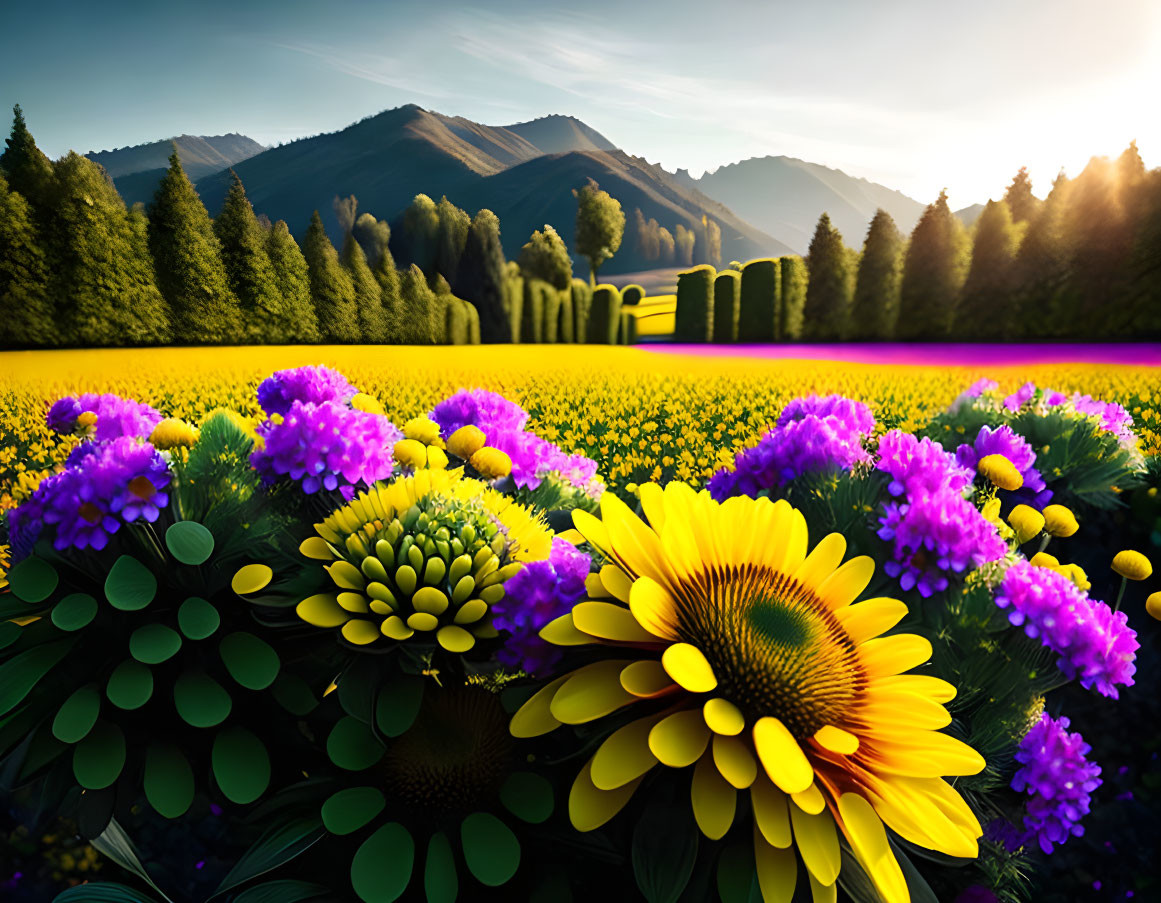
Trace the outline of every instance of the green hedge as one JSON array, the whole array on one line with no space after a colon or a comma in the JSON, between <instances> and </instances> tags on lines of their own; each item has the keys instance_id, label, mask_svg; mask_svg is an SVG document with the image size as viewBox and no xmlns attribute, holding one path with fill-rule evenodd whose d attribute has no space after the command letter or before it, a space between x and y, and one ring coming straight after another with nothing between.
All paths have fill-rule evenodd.
<instances>
[{"instance_id":1,"label":"green hedge","mask_svg":"<svg viewBox=\"0 0 1161 903\"><path fill-rule=\"evenodd\" d=\"M716 272L713 266L702 264L678 275L675 323L675 338L680 342L710 342L713 335L714 292L713 286Z\"/></svg>"},{"instance_id":2,"label":"green hedge","mask_svg":"<svg viewBox=\"0 0 1161 903\"><path fill-rule=\"evenodd\" d=\"M588 324L588 342L592 344L616 344L620 324L621 306L620 292L614 285L602 284L594 288Z\"/></svg>"},{"instance_id":3,"label":"green hedge","mask_svg":"<svg viewBox=\"0 0 1161 903\"><path fill-rule=\"evenodd\" d=\"M714 286L713 340L716 343L735 343L738 337L741 274L734 270L728 270L720 273L715 277Z\"/></svg>"},{"instance_id":4,"label":"green hedge","mask_svg":"<svg viewBox=\"0 0 1161 903\"><path fill-rule=\"evenodd\" d=\"M572 293L570 287L557 292L557 324L555 341L562 343L573 343L575 339L575 328Z\"/></svg>"},{"instance_id":5,"label":"green hedge","mask_svg":"<svg viewBox=\"0 0 1161 903\"><path fill-rule=\"evenodd\" d=\"M806 266L802 258L797 256L785 256L780 259L780 284L782 304L781 317L781 337L783 341L799 341L802 336L803 318L808 280Z\"/></svg>"},{"instance_id":6,"label":"green hedge","mask_svg":"<svg viewBox=\"0 0 1161 903\"><path fill-rule=\"evenodd\" d=\"M637 305L646 295L646 291L642 286L635 284L631 284L624 287L621 291L622 305Z\"/></svg>"},{"instance_id":7,"label":"green hedge","mask_svg":"<svg viewBox=\"0 0 1161 903\"><path fill-rule=\"evenodd\" d=\"M511 341L518 344L521 340L521 327L523 315L524 297L524 280L522 276L509 274L505 281L505 289L504 304L511 332Z\"/></svg>"},{"instance_id":8,"label":"green hedge","mask_svg":"<svg viewBox=\"0 0 1161 903\"><path fill-rule=\"evenodd\" d=\"M755 343L779 341L781 337L781 311L780 264L778 259L763 258L747 262L742 269L740 309L738 332L739 341Z\"/></svg>"},{"instance_id":9,"label":"green hedge","mask_svg":"<svg viewBox=\"0 0 1161 903\"><path fill-rule=\"evenodd\" d=\"M618 343L625 345L633 345L637 343L638 339L638 326L637 317L632 313L622 309L618 337Z\"/></svg>"},{"instance_id":10,"label":"green hedge","mask_svg":"<svg viewBox=\"0 0 1161 903\"><path fill-rule=\"evenodd\" d=\"M547 322L553 318L553 333L555 333L555 318L557 314L553 301L557 298L557 290L545 281L526 277L524 284L521 330L522 341L528 343L542 343L556 340L547 338Z\"/></svg>"},{"instance_id":11,"label":"green hedge","mask_svg":"<svg viewBox=\"0 0 1161 903\"><path fill-rule=\"evenodd\" d=\"M446 333L446 340L448 344L457 345L469 344L469 314L467 309L470 305L461 299L449 295L446 311L447 318Z\"/></svg>"},{"instance_id":12,"label":"green hedge","mask_svg":"<svg viewBox=\"0 0 1161 903\"><path fill-rule=\"evenodd\" d=\"M573 278L570 291L571 295L574 328L573 333L573 341L577 343L584 343L588 341L588 325L593 293L592 288L587 281Z\"/></svg>"},{"instance_id":13,"label":"green hedge","mask_svg":"<svg viewBox=\"0 0 1161 903\"><path fill-rule=\"evenodd\" d=\"M464 301L467 310L469 334L468 339L468 344L481 345L480 321L477 308L472 303Z\"/></svg>"}]
</instances>

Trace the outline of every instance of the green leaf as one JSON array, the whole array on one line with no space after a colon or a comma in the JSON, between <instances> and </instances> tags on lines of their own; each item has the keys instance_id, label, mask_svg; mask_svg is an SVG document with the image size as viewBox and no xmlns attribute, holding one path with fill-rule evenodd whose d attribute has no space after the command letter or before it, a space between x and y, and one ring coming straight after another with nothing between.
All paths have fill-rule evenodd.
<instances>
[{"instance_id":1,"label":"green leaf","mask_svg":"<svg viewBox=\"0 0 1161 903\"><path fill-rule=\"evenodd\" d=\"M290 713L300 717L309 714L318 704L318 700L306 681L296 675L283 671L271 686L271 692L277 702Z\"/></svg>"},{"instance_id":2,"label":"green leaf","mask_svg":"<svg viewBox=\"0 0 1161 903\"><path fill-rule=\"evenodd\" d=\"M126 758L126 745L124 736L119 727L108 721L99 721L86 737L75 746L73 758L73 771L77 781L83 787L90 790L100 790L112 785L120 775L124 767Z\"/></svg>"},{"instance_id":3,"label":"green leaf","mask_svg":"<svg viewBox=\"0 0 1161 903\"><path fill-rule=\"evenodd\" d=\"M208 638L220 627L220 616L216 608L207 600L197 597L190 597L183 602L178 611L178 622L180 630L188 639L196 641Z\"/></svg>"},{"instance_id":4,"label":"green leaf","mask_svg":"<svg viewBox=\"0 0 1161 903\"><path fill-rule=\"evenodd\" d=\"M14 644L22 635L22 626L12 621L4 621L0 623L0 651Z\"/></svg>"},{"instance_id":5,"label":"green leaf","mask_svg":"<svg viewBox=\"0 0 1161 903\"><path fill-rule=\"evenodd\" d=\"M697 828L686 807L660 803L646 806L634 829L631 856L636 883L648 903L676 903L689 881L697 856L699 841Z\"/></svg>"},{"instance_id":6,"label":"green leaf","mask_svg":"<svg viewBox=\"0 0 1161 903\"><path fill-rule=\"evenodd\" d=\"M64 658L75 642L72 638L40 645L26 650L0 665L0 715L5 715L21 702L43 677L48 673Z\"/></svg>"},{"instance_id":7,"label":"green leaf","mask_svg":"<svg viewBox=\"0 0 1161 903\"><path fill-rule=\"evenodd\" d=\"M182 642L180 634L164 624L155 623L142 626L132 633L129 640L129 647L131 655L140 662L151 665L159 664L167 660L179 651Z\"/></svg>"},{"instance_id":8,"label":"green leaf","mask_svg":"<svg viewBox=\"0 0 1161 903\"><path fill-rule=\"evenodd\" d=\"M72 744L80 741L88 734L95 724L100 712L101 698L96 685L88 684L75 691L62 705L55 716L52 726L52 734L63 742Z\"/></svg>"},{"instance_id":9,"label":"green leaf","mask_svg":"<svg viewBox=\"0 0 1161 903\"><path fill-rule=\"evenodd\" d=\"M534 824L543 823L551 814L554 807L553 790L550 782L542 776L527 772L513 772L500 788L500 798L505 807L515 815L525 821Z\"/></svg>"},{"instance_id":10,"label":"green leaf","mask_svg":"<svg viewBox=\"0 0 1161 903\"><path fill-rule=\"evenodd\" d=\"M152 572L136 559L128 555L121 555L109 571L105 584L105 593L108 600L115 608L125 611L136 611L146 608L153 600L157 591L157 580Z\"/></svg>"},{"instance_id":11,"label":"green leaf","mask_svg":"<svg viewBox=\"0 0 1161 903\"><path fill-rule=\"evenodd\" d=\"M232 899L232 903L310 903L314 901L330 903L336 899L333 890L325 886L292 879L280 879L252 887Z\"/></svg>"},{"instance_id":12,"label":"green leaf","mask_svg":"<svg viewBox=\"0 0 1161 903\"><path fill-rule=\"evenodd\" d=\"M437 831L429 840L424 873L424 884L427 903L455 903L458 895L458 877L450 843L443 831Z\"/></svg>"},{"instance_id":13,"label":"green leaf","mask_svg":"<svg viewBox=\"0 0 1161 903\"><path fill-rule=\"evenodd\" d=\"M264 832L241 857L225 877L213 895L212 899L252 879L268 872L294 859L324 836L325 831L317 815L280 819Z\"/></svg>"},{"instance_id":14,"label":"green leaf","mask_svg":"<svg viewBox=\"0 0 1161 903\"><path fill-rule=\"evenodd\" d=\"M174 699L178 714L193 727L213 727L225 720L232 708L232 702L229 695L223 687L212 678L200 671L187 671L180 675L174 684Z\"/></svg>"},{"instance_id":15,"label":"green leaf","mask_svg":"<svg viewBox=\"0 0 1161 903\"><path fill-rule=\"evenodd\" d=\"M165 818L178 818L187 812L193 801L195 793L195 779L191 766L183 753L172 744L150 744L147 752L144 776L144 790L150 805Z\"/></svg>"},{"instance_id":16,"label":"green leaf","mask_svg":"<svg viewBox=\"0 0 1161 903\"><path fill-rule=\"evenodd\" d=\"M337 693L340 704L345 712L368 724L374 719L375 694L380 682L378 664L374 656L361 656L343 671L337 681Z\"/></svg>"},{"instance_id":17,"label":"green leaf","mask_svg":"<svg viewBox=\"0 0 1161 903\"><path fill-rule=\"evenodd\" d=\"M334 794L324 802L321 811L324 826L333 834L340 835L350 834L364 827L384 809L386 803L382 792L375 788L363 786L344 789Z\"/></svg>"},{"instance_id":18,"label":"green leaf","mask_svg":"<svg viewBox=\"0 0 1161 903\"><path fill-rule=\"evenodd\" d=\"M98 604L96 599L90 595L82 593L75 593L64 597L51 611L51 621L60 629L69 632L79 630L90 624L98 612Z\"/></svg>"},{"instance_id":19,"label":"green leaf","mask_svg":"<svg viewBox=\"0 0 1161 903\"><path fill-rule=\"evenodd\" d=\"M220 731L215 739L212 752L212 762L215 779L226 797L237 804L248 804L259 798L268 787L271 774L271 764L266 748L260 739L246 728L235 726Z\"/></svg>"},{"instance_id":20,"label":"green leaf","mask_svg":"<svg viewBox=\"0 0 1161 903\"><path fill-rule=\"evenodd\" d=\"M16 597L29 604L37 604L49 598L59 584L59 576L50 563L36 556L29 556L12 567L8 574L9 587Z\"/></svg>"},{"instance_id":21,"label":"green leaf","mask_svg":"<svg viewBox=\"0 0 1161 903\"><path fill-rule=\"evenodd\" d=\"M125 659L111 674L106 687L106 695L115 706L124 710L134 710L140 708L151 698L154 688L153 674L148 667L132 659Z\"/></svg>"},{"instance_id":22,"label":"green leaf","mask_svg":"<svg viewBox=\"0 0 1161 903\"><path fill-rule=\"evenodd\" d=\"M180 521L170 526L165 533L165 542L172 556L184 565L199 565L208 560L214 549L214 538L209 529L195 521Z\"/></svg>"},{"instance_id":23,"label":"green leaf","mask_svg":"<svg viewBox=\"0 0 1161 903\"><path fill-rule=\"evenodd\" d=\"M363 842L352 859L350 871L352 885L358 897L365 903L392 903L404 893L411 878L414 864L415 848L414 840L408 830L399 823L392 822L382 826Z\"/></svg>"},{"instance_id":24,"label":"green leaf","mask_svg":"<svg viewBox=\"0 0 1161 903\"><path fill-rule=\"evenodd\" d=\"M416 675L402 675L384 686L377 697L375 705L375 721L381 733L388 738L398 737L409 729L417 717L422 700L424 687L423 678Z\"/></svg>"},{"instance_id":25,"label":"green leaf","mask_svg":"<svg viewBox=\"0 0 1161 903\"><path fill-rule=\"evenodd\" d=\"M121 884L106 882L95 883L91 882L70 888L60 893L53 899L53 903L156 903L157 898Z\"/></svg>"},{"instance_id":26,"label":"green leaf","mask_svg":"<svg viewBox=\"0 0 1161 903\"><path fill-rule=\"evenodd\" d=\"M730 846L723 850L717 864L716 879L718 893L723 903L761 903L761 894L756 875L754 858L751 843L739 843Z\"/></svg>"},{"instance_id":27,"label":"green leaf","mask_svg":"<svg viewBox=\"0 0 1161 903\"><path fill-rule=\"evenodd\" d=\"M152 879L142 863L134 845L116 820L112 819L101 835L92 841L92 847L125 869L136 875L148 884L159 896L164 903L172 903L169 897L164 894Z\"/></svg>"},{"instance_id":28,"label":"green leaf","mask_svg":"<svg viewBox=\"0 0 1161 903\"><path fill-rule=\"evenodd\" d=\"M466 865L480 883L493 887L501 886L511 879L519 867L521 852L520 843L511 830L496 816L483 812L476 812L466 817L461 824L461 837Z\"/></svg>"},{"instance_id":29,"label":"green leaf","mask_svg":"<svg viewBox=\"0 0 1161 903\"><path fill-rule=\"evenodd\" d=\"M370 767L379 761L384 753L384 748L371 731L369 727L352 716L345 716L335 724L327 740L327 752L332 761L341 768L352 771L359 771Z\"/></svg>"},{"instance_id":30,"label":"green leaf","mask_svg":"<svg viewBox=\"0 0 1161 903\"><path fill-rule=\"evenodd\" d=\"M246 689L261 690L270 686L277 676L280 668L280 661L277 653L268 643L248 632L238 631L225 636L220 643L219 652L223 662L233 679Z\"/></svg>"}]
</instances>

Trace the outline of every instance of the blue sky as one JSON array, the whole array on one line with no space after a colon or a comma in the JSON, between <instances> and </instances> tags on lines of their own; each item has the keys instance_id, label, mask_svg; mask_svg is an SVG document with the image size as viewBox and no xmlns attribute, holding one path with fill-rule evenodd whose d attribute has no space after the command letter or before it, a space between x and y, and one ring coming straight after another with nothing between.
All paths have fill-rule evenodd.
<instances>
[{"instance_id":1,"label":"blue sky","mask_svg":"<svg viewBox=\"0 0 1161 903\"><path fill-rule=\"evenodd\" d=\"M47 0L6 9L0 31L0 104L21 103L39 145L52 156L125 146L180 134L245 133L267 145L338 128L381 110L407 103L496 125L557 113L576 115L632 154L696 173L747 157L784 154L836 167L929 200L945 185L957 207L998 195L1019 164L1029 165L1036 185L1045 189L1060 167L1074 175L1091 154L1116 154L1135 137L1148 165L1161 164L1161 118L1155 114L1161 77L1161 4L1151 0L977 0L971 4L908 0L813 0L809 3L590 0L573 4L496 0L487 4L285 0L70 3Z\"/></svg>"}]
</instances>

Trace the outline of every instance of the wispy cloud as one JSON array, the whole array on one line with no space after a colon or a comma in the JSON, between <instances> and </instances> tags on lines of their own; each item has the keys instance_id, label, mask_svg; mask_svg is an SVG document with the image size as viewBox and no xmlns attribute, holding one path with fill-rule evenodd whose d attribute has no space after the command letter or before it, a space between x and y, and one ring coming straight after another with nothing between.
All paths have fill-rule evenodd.
<instances>
[{"instance_id":1,"label":"wispy cloud","mask_svg":"<svg viewBox=\"0 0 1161 903\"><path fill-rule=\"evenodd\" d=\"M409 93L437 99L446 99L454 96L449 90L434 83L430 77L416 78L415 71L421 71L408 60L402 57L363 52L321 44L301 43L282 43L275 42L273 46L318 60L330 68L352 77Z\"/></svg>"}]
</instances>

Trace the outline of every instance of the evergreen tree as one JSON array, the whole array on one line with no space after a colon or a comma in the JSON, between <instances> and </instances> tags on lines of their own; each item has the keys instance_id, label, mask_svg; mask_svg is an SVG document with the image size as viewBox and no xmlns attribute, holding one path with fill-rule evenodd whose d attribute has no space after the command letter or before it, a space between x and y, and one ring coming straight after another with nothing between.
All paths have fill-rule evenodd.
<instances>
[{"instance_id":1,"label":"evergreen tree","mask_svg":"<svg viewBox=\"0 0 1161 903\"><path fill-rule=\"evenodd\" d=\"M846 334L853 289L853 272L850 268L848 254L841 235L832 224L828 214L824 212L820 218L810 245L807 261L808 277L804 315L803 338L816 341L832 341L840 339Z\"/></svg>"},{"instance_id":2,"label":"evergreen tree","mask_svg":"<svg viewBox=\"0 0 1161 903\"><path fill-rule=\"evenodd\" d=\"M678 223L675 228L674 238L676 262L678 266L688 267L693 265L693 259L696 240L696 235L694 231L687 228L682 223Z\"/></svg>"},{"instance_id":3,"label":"evergreen tree","mask_svg":"<svg viewBox=\"0 0 1161 903\"><path fill-rule=\"evenodd\" d=\"M1033 194L1031 180L1025 167L1021 167L1006 190L1004 200L1010 212L1011 220L1015 223L1022 223L1032 221L1041 203Z\"/></svg>"},{"instance_id":4,"label":"evergreen tree","mask_svg":"<svg viewBox=\"0 0 1161 903\"><path fill-rule=\"evenodd\" d=\"M1064 315L1064 300L1068 285L1068 254L1063 227L1063 216L1070 183L1062 172L1054 182L1052 189L1028 225L1016 255L1015 268L1016 302L1014 306L1016 318L1013 337L1026 339L1064 336L1071 328Z\"/></svg>"},{"instance_id":5,"label":"evergreen tree","mask_svg":"<svg viewBox=\"0 0 1161 903\"><path fill-rule=\"evenodd\" d=\"M401 329L402 308L400 278L389 246L391 231L388 222L377 220L371 214L365 213L358 216L352 233L363 249L374 276L380 287L380 295L384 316L387 342L398 342Z\"/></svg>"},{"instance_id":6,"label":"evergreen tree","mask_svg":"<svg viewBox=\"0 0 1161 903\"><path fill-rule=\"evenodd\" d=\"M171 340L167 306L156 284L142 215L131 216L102 167L72 151L55 165L52 229L48 237L51 250L53 295L62 321L64 342L86 346L161 344Z\"/></svg>"},{"instance_id":7,"label":"evergreen tree","mask_svg":"<svg viewBox=\"0 0 1161 903\"><path fill-rule=\"evenodd\" d=\"M326 233L317 209L313 214L304 242L303 252L308 266L311 296L315 309L322 342L351 344L360 342L360 333L354 286Z\"/></svg>"},{"instance_id":8,"label":"evergreen tree","mask_svg":"<svg viewBox=\"0 0 1161 903\"><path fill-rule=\"evenodd\" d=\"M590 262L590 284L595 285L600 266L614 255L620 247L624 233L625 219L620 203L606 192L599 189L599 185L590 178L585 186L573 192L578 204L575 244L575 250Z\"/></svg>"},{"instance_id":9,"label":"evergreen tree","mask_svg":"<svg viewBox=\"0 0 1161 903\"><path fill-rule=\"evenodd\" d=\"M416 196L403 215L403 237L406 249L405 258L418 265L425 274L434 275L437 255L440 225L439 211L430 197L421 193Z\"/></svg>"},{"instance_id":10,"label":"evergreen tree","mask_svg":"<svg viewBox=\"0 0 1161 903\"><path fill-rule=\"evenodd\" d=\"M543 280L559 290L563 290L571 285L572 275L572 263L565 244L553 227L546 224L543 230L534 231L528 243L523 246L519 259L519 265L524 277Z\"/></svg>"},{"instance_id":11,"label":"evergreen tree","mask_svg":"<svg viewBox=\"0 0 1161 903\"><path fill-rule=\"evenodd\" d=\"M898 315L903 239L892 218L886 211L880 208L871 221L858 267L852 305L850 337L855 340L885 340L893 338Z\"/></svg>"},{"instance_id":12,"label":"evergreen tree","mask_svg":"<svg viewBox=\"0 0 1161 903\"><path fill-rule=\"evenodd\" d=\"M1156 169L1143 176L1140 186L1140 214L1133 252L1129 267L1129 275L1124 304L1127 333L1137 339L1161 340L1161 169Z\"/></svg>"},{"instance_id":13,"label":"evergreen tree","mask_svg":"<svg viewBox=\"0 0 1161 903\"><path fill-rule=\"evenodd\" d=\"M284 302L277 277L266 247L266 238L236 173L231 170L232 183L220 213L213 224L221 249L221 256L231 290L238 300L244 325L243 339L250 344L282 344L289 340L284 330L289 326L283 313Z\"/></svg>"},{"instance_id":14,"label":"evergreen tree","mask_svg":"<svg viewBox=\"0 0 1161 903\"><path fill-rule=\"evenodd\" d=\"M444 195L437 206L439 221L436 248L435 270L451 284L456 281L460 263L464 250L471 219L467 213L449 201Z\"/></svg>"},{"instance_id":15,"label":"evergreen tree","mask_svg":"<svg viewBox=\"0 0 1161 903\"><path fill-rule=\"evenodd\" d=\"M660 262L666 266L672 266L675 258L675 241L671 232L664 227L660 227L658 231L659 257Z\"/></svg>"},{"instance_id":16,"label":"evergreen tree","mask_svg":"<svg viewBox=\"0 0 1161 903\"><path fill-rule=\"evenodd\" d=\"M702 220L703 224L705 241L704 245L706 262L716 267L720 265L722 259L721 238L720 227L716 222L703 214Z\"/></svg>"},{"instance_id":17,"label":"evergreen tree","mask_svg":"<svg viewBox=\"0 0 1161 903\"><path fill-rule=\"evenodd\" d=\"M42 219L48 215L54 180L53 166L46 155L39 149L27 127L21 107L18 103L13 109L14 118L10 136L5 142L6 146L0 157L0 171L7 179L9 190L19 192L31 206L37 217Z\"/></svg>"},{"instance_id":18,"label":"evergreen tree","mask_svg":"<svg viewBox=\"0 0 1161 903\"><path fill-rule=\"evenodd\" d=\"M276 278L282 303L280 317L271 323L271 335L280 335L279 341L289 344L302 343L316 343L320 341L319 325L315 307L312 301L309 269L301 250L290 233L285 221L280 220L267 231L265 236L267 253Z\"/></svg>"},{"instance_id":19,"label":"evergreen tree","mask_svg":"<svg viewBox=\"0 0 1161 903\"><path fill-rule=\"evenodd\" d=\"M0 174L0 314L0 347L44 347L58 344L62 338L56 325L49 287L49 269L40 237L33 221L31 209L22 195L10 189L4 176Z\"/></svg>"},{"instance_id":20,"label":"evergreen tree","mask_svg":"<svg viewBox=\"0 0 1161 903\"><path fill-rule=\"evenodd\" d=\"M442 305L437 304L435 293L431 289L423 272L416 264L412 264L403 274L401 282L403 331L401 337L404 344L428 345L435 343L437 336L435 320L438 306L439 313L443 313Z\"/></svg>"},{"instance_id":21,"label":"evergreen tree","mask_svg":"<svg viewBox=\"0 0 1161 903\"><path fill-rule=\"evenodd\" d=\"M382 289L369 267L364 251L350 231L345 238L342 255L342 262L350 277L354 289L361 342L369 344L381 344L388 341L388 327L387 316L382 301Z\"/></svg>"},{"instance_id":22,"label":"evergreen tree","mask_svg":"<svg viewBox=\"0 0 1161 903\"><path fill-rule=\"evenodd\" d=\"M997 340L1010 339L1019 326L1014 320L1015 307L1014 300L1015 258L1017 247L1016 230L1006 202L989 200L976 225L970 267L956 311L954 332L957 339L978 340L982 339Z\"/></svg>"},{"instance_id":23,"label":"evergreen tree","mask_svg":"<svg viewBox=\"0 0 1161 903\"><path fill-rule=\"evenodd\" d=\"M169 159L170 165L156 192L150 215L149 242L157 274L157 283L170 307L175 341L180 344L236 344L244 340L245 329L238 299L231 290L222 258L221 247L208 214L182 167L175 147Z\"/></svg>"},{"instance_id":24,"label":"evergreen tree","mask_svg":"<svg viewBox=\"0 0 1161 903\"><path fill-rule=\"evenodd\" d=\"M913 232L905 256L900 294L900 310L896 330L897 337L906 340L939 340L947 337L950 330L955 304L966 274L967 243L962 224L948 207L946 191L942 191L937 200L926 208Z\"/></svg>"},{"instance_id":25,"label":"evergreen tree","mask_svg":"<svg viewBox=\"0 0 1161 903\"><path fill-rule=\"evenodd\" d=\"M481 341L486 343L511 342L513 337L504 302L506 287L506 264L501 243L499 218L489 209L482 209L472 218L457 279L453 285L456 295L474 305L479 315Z\"/></svg>"}]
</instances>

